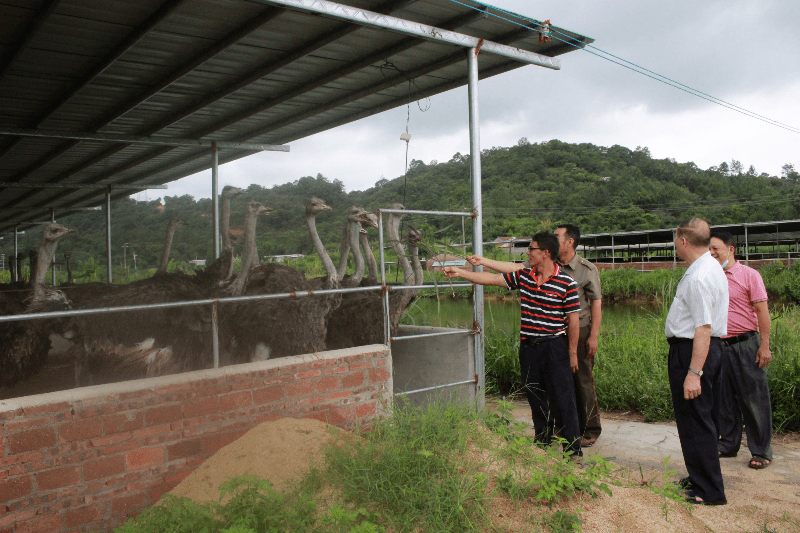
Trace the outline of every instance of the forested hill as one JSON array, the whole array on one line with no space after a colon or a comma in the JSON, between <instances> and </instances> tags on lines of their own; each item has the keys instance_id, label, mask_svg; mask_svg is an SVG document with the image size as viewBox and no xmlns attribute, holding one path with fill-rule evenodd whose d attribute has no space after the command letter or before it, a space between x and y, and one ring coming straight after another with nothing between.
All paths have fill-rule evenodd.
<instances>
[{"instance_id":1,"label":"forested hill","mask_svg":"<svg viewBox=\"0 0 800 533\"><path fill-rule=\"evenodd\" d=\"M576 222L584 233L653 229L675 226L677 222L690 216L703 216L713 224L795 219L800 219L800 177L791 164L784 165L782 177L760 174L735 160L704 170L691 163L652 159L647 148L603 147L586 144L568 144L556 140L534 145L523 139L514 147L485 149L482 154L483 203L485 218L484 234L487 240L499 236L527 236L562 222ZM345 211L349 205L360 204L369 209L387 206L393 202L403 202L410 210L469 211L471 192L469 157L458 154L444 163L412 161L407 176L381 181L366 191L346 192L342 183L317 175L267 189L255 184L233 202L232 227L242 226L245 200L254 199L276 209L272 214L259 222L259 254L311 253L313 249L304 221L304 203L312 194L323 198L335 211L318 216L318 230L331 249L338 247ZM176 196L160 201L142 202L126 199L112 203L114 264L121 258L123 243L128 243L128 262L135 250L139 269L157 265L160 255L168 219L177 215L190 224L175 235L172 257L182 260L211 257L211 201ZM78 231L61 242L58 253L70 252L77 263L93 257L102 264L105 247L104 214L99 211L76 214L59 221ZM459 219L416 216L413 223L431 237L460 241L461 227ZM20 246L23 251L36 247L42 231L32 231L20 237ZM13 239L6 237L0 243L0 253L13 253Z\"/></svg>"}]
</instances>

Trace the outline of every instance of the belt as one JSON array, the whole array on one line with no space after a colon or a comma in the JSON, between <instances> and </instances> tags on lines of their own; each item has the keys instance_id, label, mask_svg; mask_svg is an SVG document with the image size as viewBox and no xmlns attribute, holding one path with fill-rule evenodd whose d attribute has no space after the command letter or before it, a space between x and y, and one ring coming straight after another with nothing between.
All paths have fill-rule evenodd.
<instances>
[{"instance_id":1,"label":"belt","mask_svg":"<svg viewBox=\"0 0 800 533\"><path fill-rule=\"evenodd\" d=\"M749 331L736 336L724 338L722 340L723 345L730 346L746 340L757 334L757 331Z\"/></svg>"},{"instance_id":2,"label":"belt","mask_svg":"<svg viewBox=\"0 0 800 533\"><path fill-rule=\"evenodd\" d=\"M564 337L560 335L548 335L546 336L539 336L531 338L526 338L521 340L521 345L526 345L531 346L557 339Z\"/></svg>"},{"instance_id":3,"label":"belt","mask_svg":"<svg viewBox=\"0 0 800 533\"><path fill-rule=\"evenodd\" d=\"M694 340L691 338L682 338L676 337L672 336L674 337L666 337L667 342L671 345L672 345L684 342L691 342ZM720 340L720 338L718 337L711 337L712 341L716 340ZM740 339L738 340L742 340L744 339ZM724 338L723 341L724 343Z\"/></svg>"}]
</instances>

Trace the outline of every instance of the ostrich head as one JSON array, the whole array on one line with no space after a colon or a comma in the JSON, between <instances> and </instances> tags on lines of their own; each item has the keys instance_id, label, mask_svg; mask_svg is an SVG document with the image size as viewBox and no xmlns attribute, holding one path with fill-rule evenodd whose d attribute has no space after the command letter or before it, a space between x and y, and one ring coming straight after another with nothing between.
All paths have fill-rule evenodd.
<instances>
[{"instance_id":1,"label":"ostrich head","mask_svg":"<svg viewBox=\"0 0 800 533\"><path fill-rule=\"evenodd\" d=\"M316 197L311 197L307 203L305 209L307 215L315 216L321 212L326 211L332 211L332 208L326 204L324 200Z\"/></svg>"},{"instance_id":2,"label":"ostrich head","mask_svg":"<svg viewBox=\"0 0 800 533\"><path fill-rule=\"evenodd\" d=\"M243 189L230 185L226 185L221 192L221 196L224 198L231 198L239 195L244 193Z\"/></svg>"},{"instance_id":3,"label":"ostrich head","mask_svg":"<svg viewBox=\"0 0 800 533\"><path fill-rule=\"evenodd\" d=\"M263 204L259 202L252 200L247 203L246 208L247 213L257 217L267 215L274 211L274 209Z\"/></svg>"},{"instance_id":4,"label":"ostrich head","mask_svg":"<svg viewBox=\"0 0 800 533\"><path fill-rule=\"evenodd\" d=\"M170 229L174 231L181 227L184 227L190 225L187 223L182 219L178 217L174 217L170 220L169 227Z\"/></svg>"},{"instance_id":5,"label":"ostrich head","mask_svg":"<svg viewBox=\"0 0 800 533\"><path fill-rule=\"evenodd\" d=\"M359 221L363 224L378 229L378 218L376 214L366 211L364 211L362 215L359 217Z\"/></svg>"},{"instance_id":6,"label":"ostrich head","mask_svg":"<svg viewBox=\"0 0 800 533\"><path fill-rule=\"evenodd\" d=\"M43 235L43 242L49 244L56 243L65 236L71 233L75 233L75 230L56 223L52 223L45 227Z\"/></svg>"}]
</instances>

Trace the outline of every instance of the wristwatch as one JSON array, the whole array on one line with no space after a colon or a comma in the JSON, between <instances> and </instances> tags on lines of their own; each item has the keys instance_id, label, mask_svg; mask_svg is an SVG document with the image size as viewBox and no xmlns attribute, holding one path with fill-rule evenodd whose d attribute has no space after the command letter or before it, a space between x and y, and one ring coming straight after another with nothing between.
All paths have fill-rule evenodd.
<instances>
[{"instance_id":1,"label":"wristwatch","mask_svg":"<svg viewBox=\"0 0 800 533\"><path fill-rule=\"evenodd\" d=\"M697 370L690 368L688 370L693 373L701 377L703 374L703 370Z\"/></svg>"}]
</instances>

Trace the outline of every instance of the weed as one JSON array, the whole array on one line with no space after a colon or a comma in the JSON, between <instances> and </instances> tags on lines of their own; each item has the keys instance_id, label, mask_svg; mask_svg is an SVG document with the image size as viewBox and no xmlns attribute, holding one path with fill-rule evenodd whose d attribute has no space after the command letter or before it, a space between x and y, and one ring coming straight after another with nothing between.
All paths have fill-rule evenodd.
<instances>
[{"instance_id":1,"label":"weed","mask_svg":"<svg viewBox=\"0 0 800 533\"><path fill-rule=\"evenodd\" d=\"M554 533L580 532L581 530L582 519L579 511L574 513L566 511L557 511L551 514L546 514L542 519L542 525Z\"/></svg>"}]
</instances>

